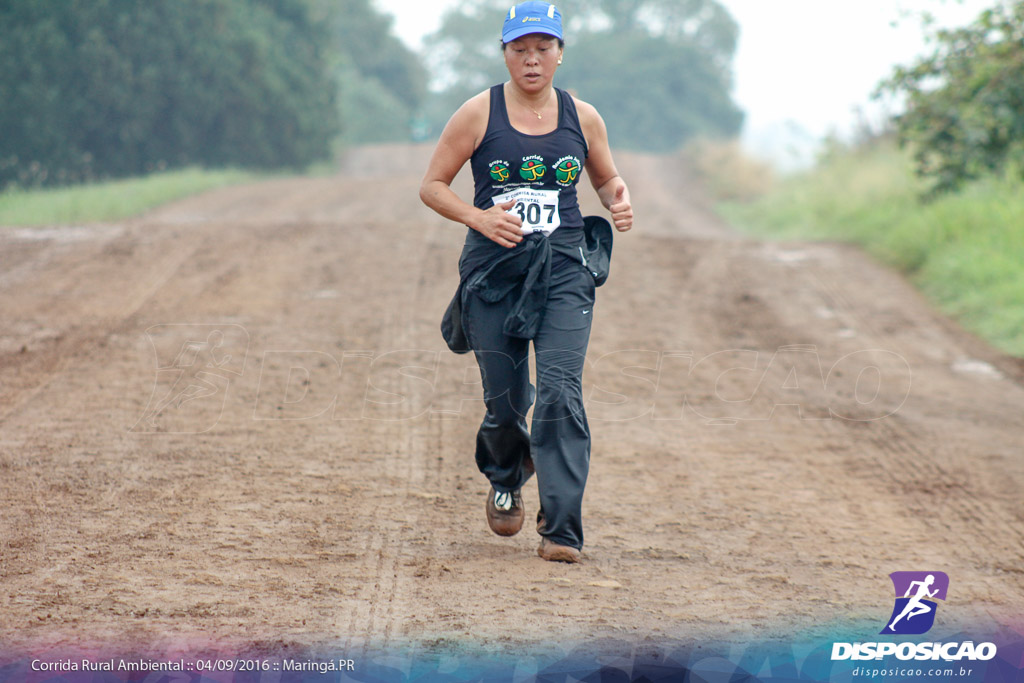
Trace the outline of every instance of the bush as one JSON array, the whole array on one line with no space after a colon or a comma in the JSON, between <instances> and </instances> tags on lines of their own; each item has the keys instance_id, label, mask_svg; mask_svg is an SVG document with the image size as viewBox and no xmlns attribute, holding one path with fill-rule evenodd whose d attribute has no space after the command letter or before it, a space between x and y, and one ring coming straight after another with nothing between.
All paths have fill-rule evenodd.
<instances>
[{"instance_id":1,"label":"bush","mask_svg":"<svg viewBox=\"0 0 1024 683\"><path fill-rule=\"evenodd\" d=\"M1009 168L1019 176L1024 169L1024 11L1024 2L1017 0L984 12L969 27L936 32L936 52L908 67L900 67L878 90L905 97L907 111L896 118L901 141L913 147L917 173L934 181L928 190L931 196L956 189L968 181Z\"/></svg>"}]
</instances>

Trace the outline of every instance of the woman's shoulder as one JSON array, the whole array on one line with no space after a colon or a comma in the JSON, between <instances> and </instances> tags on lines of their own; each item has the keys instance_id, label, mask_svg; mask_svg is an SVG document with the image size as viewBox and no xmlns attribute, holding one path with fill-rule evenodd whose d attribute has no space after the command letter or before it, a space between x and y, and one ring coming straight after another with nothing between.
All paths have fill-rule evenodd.
<instances>
[{"instance_id":1,"label":"woman's shoulder","mask_svg":"<svg viewBox=\"0 0 1024 683\"><path fill-rule=\"evenodd\" d=\"M493 86L471 97L463 103L462 108L475 112L481 112L485 114L489 113L490 108L492 91L496 88L504 86L502 84L497 86Z\"/></svg>"},{"instance_id":2,"label":"woman's shoulder","mask_svg":"<svg viewBox=\"0 0 1024 683\"><path fill-rule=\"evenodd\" d=\"M605 127L604 121L595 107L589 103L584 101L573 95L571 95L584 136L588 141L604 135Z\"/></svg>"},{"instance_id":3,"label":"woman's shoulder","mask_svg":"<svg viewBox=\"0 0 1024 683\"><path fill-rule=\"evenodd\" d=\"M490 88L475 95L464 102L455 113L453 118L457 118L464 123L479 123L482 119L485 123L489 115L490 105Z\"/></svg>"},{"instance_id":4,"label":"woman's shoulder","mask_svg":"<svg viewBox=\"0 0 1024 683\"><path fill-rule=\"evenodd\" d=\"M576 108L577 114L582 124L590 123L601 118L594 106L570 93L570 96Z\"/></svg>"},{"instance_id":5,"label":"woman's shoulder","mask_svg":"<svg viewBox=\"0 0 1024 683\"><path fill-rule=\"evenodd\" d=\"M490 104L490 90L486 90L465 101L454 113L448 123L442 136L453 136L452 139L464 139L472 142L471 149L475 150L482 140L486 132L489 120Z\"/></svg>"},{"instance_id":6,"label":"woman's shoulder","mask_svg":"<svg viewBox=\"0 0 1024 683\"><path fill-rule=\"evenodd\" d=\"M467 100L463 106L488 106L490 102L491 92L491 88L490 88L478 93Z\"/></svg>"}]
</instances>

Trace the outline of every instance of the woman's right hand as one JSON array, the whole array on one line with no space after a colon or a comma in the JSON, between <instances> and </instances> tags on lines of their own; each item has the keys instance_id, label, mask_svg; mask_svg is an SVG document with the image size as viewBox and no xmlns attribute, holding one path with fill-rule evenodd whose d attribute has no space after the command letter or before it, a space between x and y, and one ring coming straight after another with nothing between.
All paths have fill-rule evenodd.
<instances>
[{"instance_id":1,"label":"woman's right hand","mask_svg":"<svg viewBox=\"0 0 1024 683\"><path fill-rule=\"evenodd\" d=\"M506 212L515 205L515 201L509 201L504 203L497 204L481 212L480 217L471 227L498 244L507 248L515 247L522 239L521 227L523 222L518 216Z\"/></svg>"}]
</instances>

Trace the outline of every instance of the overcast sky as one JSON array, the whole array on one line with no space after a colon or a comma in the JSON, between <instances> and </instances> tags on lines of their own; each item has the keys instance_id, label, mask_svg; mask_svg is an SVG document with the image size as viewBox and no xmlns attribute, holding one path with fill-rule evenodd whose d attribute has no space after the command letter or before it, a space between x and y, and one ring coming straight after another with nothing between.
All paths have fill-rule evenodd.
<instances>
[{"instance_id":1,"label":"overcast sky","mask_svg":"<svg viewBox=\"0 0 1024 683\"><path fill-rule=\"evenodd\" d=\"M889 75L894 64L907 63L927 49L917 15L924 10L933 13L942 25L964 25L997 0L721 0L740 24L740 39L735 61L735 100L748 113L743 138L750 150L788 166L807 156L809 145L832 131L846 136L855 127L855 108L863 108L872 120L881 117L880 105L869 102L871 93L879 81ZM401 39L417 49L423 36L437 29L444 9L453 6L458 0L373 0L380 9L395 16L395 31ZM496 32L503 18L497 17Z\"/></svg>"}]
</instances>

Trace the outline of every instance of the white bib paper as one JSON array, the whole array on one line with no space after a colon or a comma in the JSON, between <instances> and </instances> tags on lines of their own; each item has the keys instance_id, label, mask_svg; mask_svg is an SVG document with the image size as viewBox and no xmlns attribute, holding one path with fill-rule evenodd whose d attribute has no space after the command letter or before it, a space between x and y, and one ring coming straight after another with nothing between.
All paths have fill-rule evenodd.
<instances>
[{"instance_id":1,"label":"white bib paper","mask_svg":"<svg viewBox=\"0 0 1024 683\"><path fill-rule=\"evenodd\" d=\"M523 224L521 230L523 235L539 232L549 235L560 226L559 204L559 190L541 190L523 187L515 189L492 198L495 205L515 200L515 205L506 212L520 217Z\"/></svg>"}]
</instances>

